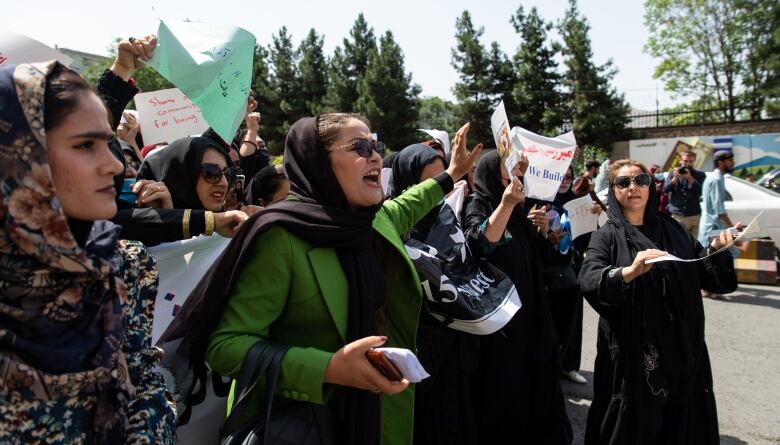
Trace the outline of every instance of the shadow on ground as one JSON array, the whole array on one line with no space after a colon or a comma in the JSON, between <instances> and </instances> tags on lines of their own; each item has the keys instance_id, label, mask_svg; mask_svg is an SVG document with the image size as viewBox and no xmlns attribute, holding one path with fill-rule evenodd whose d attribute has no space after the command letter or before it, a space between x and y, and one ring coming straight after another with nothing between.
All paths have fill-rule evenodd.
<instances>
[{"instance_id":1,"label":"shadow on ground","mask_svg":"<svg viewBox=\"0 0 780 445\"><path fill-rule=\"evenodd\" d=\"M573 429L574 437L572 443L574 445L583 444L587 415L593 396L593 372L583 370L579 372L587 379L587 384L578 384L571 381L567 378L561 378L561 384L566 402L566 409Z\"/></svg>"},{"instance_id":2,"label":"shadow on ground","mask_svg":"<svg viewBox=\"0 0 780 445\"><path fill-rule=\"evenodd\" d=\"M749 442L746 442L738 438L732 436L722 435L720 437L720 441L721 445L745 445Z\"/></svg>"},{"instance_id":3,"label":"shadow on ground","mask_svg":"<svg viewBox=\"0 0 780 445\"><path fill-rule=\"evenodd\" d=\"M776 309L780 309L780 288L774 288L777 290L753 289L741 289L731 294L726 295L718 302L745 304L760 306L771 307Z\"/></svg>"}]
</instances>

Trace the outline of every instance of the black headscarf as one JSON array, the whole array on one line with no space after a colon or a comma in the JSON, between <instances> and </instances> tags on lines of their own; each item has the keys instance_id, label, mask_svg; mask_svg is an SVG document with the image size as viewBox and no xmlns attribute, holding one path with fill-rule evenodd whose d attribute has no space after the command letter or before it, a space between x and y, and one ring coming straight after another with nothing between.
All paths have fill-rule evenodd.
<instances>
[{"instance_id":1,"label":"black headscarf","mask_svg":"<svg viewBox=\"0 0 780 445\"><path fill-rule=\"evenodd\" d=\"M424 144L413 144L401 150L392 165L392 174L389 185L389 196L396 197L409 187L418 184L422 173L426 166L438 159L444 163L444 159L435 150L429 146Z\"/></svg>"},{"instance_id":2,"label":"black headscarf","mask_svg":"<svg viewBox=\"0 0 780 445\"><path fill-rule=\"evenodd\" d=\"M307 117L299 120L289 129L285 145L285 170L290 182L291 197L255 214L245 223L219 258L197 285L178 314L161 338L163 342L181 338L189 340L189 358L195 364L204 360L208 339L222 315L227 301L260 233L274 225L278 225L315 246L335 249L349 285L347 342L377 334L376 315L387 299L387 287L385 275L374 252L374 232L372 223L379 206L357 210L351 209L332 169L329 155L317 132L318 117ZM378 395L352 388L345 388L345 444L378 444L380 439L380 400Z\"/></svg>"},{"instance_id":3,"label":"black headscarf","mask_svg":"<svg viewBox=\"0 0 780 445\"><path fill-rule=\"evenodd\" d=\"M503 185L501 179L501 159L497 150L494 150L480 157L474 177L474 184L475 188L474 199L481 201L489 205L491 212L497 208L501 201L506 186ZM517 237L524 232L529 232L531 228L531 224L527 217L527 210L523 204L517 204L514 208L512 214L508 223L507 228L513 237Z\"/></svg>"},{"instance_id":4,"label":"black headscarf","mask_svg":"<svg viewBox=\"0 0 780 445\"><path fill-rule=\"evenodd\" d=\"M653 268L633 282L634 296L631 301L642 315L634 324L644 349L645 361L650 354L650 345L659 352L655 372L648 371L647 382L657 399L665 399L671 387L684 392L691 387L687 383L693 376L698 351L703 350L703 315L700 299L680 294L680 285L689 273L685 269L691 266L684 263L663 262L654 264ZM658 211L659 198L654 186L649 188L649 196L641 229L627 221L614 193L614 188L610 185L608 195L608 224L615 226L618 232L617 266L631 265L637 252L649 249L665 250L674 255L684 259L695 259L694 242L682 226L670 217Z\"/></svg>"},{"instance_id":5,"label":"black headscarf","mask_svg":"<svg viewBox=\"0 0 780 445\"><path fill-rule=\"evenodd\" d=\"M164 182L170 191L174 208L179 209L195 209L202 210L204 207L197 194L196 187L200 174L202 159L207 149L213 148L219 151L225 158L228 166L232 166L232 161L224 147L209 139L201 137L189 137L176 140L153 155L146 158L137 175L137 179L146 179Z\"/></svg>"},{"instance_id":6,"label":"black headscarf","mask_svg":"<svg viewBox=\"0 0 780 445\"><path fill-rule=\"evenodd\" d=\"M247 187L245 203L250 204L256 204L259 199L264 199L269 202L271 197L279 188L279 186L287 177L281 172L277 170L277 165L270 165L263 168L254 175Z\"/></svg>"}]
</instances>

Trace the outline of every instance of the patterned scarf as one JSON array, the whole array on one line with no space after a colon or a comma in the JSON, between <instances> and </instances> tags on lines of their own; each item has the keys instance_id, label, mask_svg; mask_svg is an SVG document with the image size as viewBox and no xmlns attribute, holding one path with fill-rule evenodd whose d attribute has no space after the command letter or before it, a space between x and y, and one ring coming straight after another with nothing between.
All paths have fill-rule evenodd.
<instances>
[{"instance_id":1,"label":"patterned scarf","mask_svg":"<svg viewBox=\"0 0 780 445\"><path fill-rule=\"evenodd\" d=\"M90 243L83 247L78 244L60 205L52 180L47 154L44 120L44 101L47 75L60 68L55 61L44 64L27 64L0 68L0 249L0 391L10 396L28 400L50 401L79 394L94 394L97 400L93 421L94 440L98 443L122 443L127 423L126 408L134 393L122 348L124 341L125 319L122 305L127 301L123 283L115 277L117 268L109 261L117 249L98 249Z\"/></svg>"}]
</instances>

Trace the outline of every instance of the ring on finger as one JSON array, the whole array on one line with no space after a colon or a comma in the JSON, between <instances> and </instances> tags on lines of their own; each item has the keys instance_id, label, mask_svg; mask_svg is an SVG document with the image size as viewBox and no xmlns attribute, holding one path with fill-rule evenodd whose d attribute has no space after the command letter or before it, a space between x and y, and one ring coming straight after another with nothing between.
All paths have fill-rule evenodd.
<instances>
[{"instance_id":1,"label":"ring on finger","mask_svg":"<svg viewBox=\"0 0 780 445\"><path fill-rule=\"evenodd\" d=\"M133 43L137 40L133 37L129 37L128 40L131 43Z\"/></svg>"}]
</instances>

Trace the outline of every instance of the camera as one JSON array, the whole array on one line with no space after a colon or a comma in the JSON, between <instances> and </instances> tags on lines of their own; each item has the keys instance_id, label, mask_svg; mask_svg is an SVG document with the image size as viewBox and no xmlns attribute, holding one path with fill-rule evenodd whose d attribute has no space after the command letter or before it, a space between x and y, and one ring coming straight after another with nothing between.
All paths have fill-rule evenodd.
<instances>
[{"instance_id":1,"label":"camera","mask_svg":"<svg viewBox=\"0 0 780 445\"><path fill-rule=\"evenodd\" d=\"M682 175L684 175L688 173L689 171L687 167L683 166L678 169L678 173Z\"/></svg>"}]
</instances>

